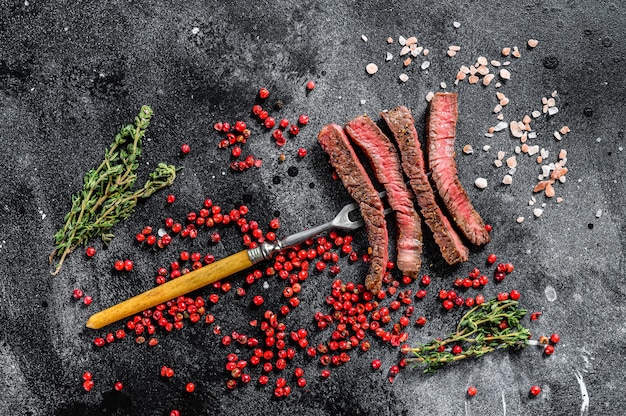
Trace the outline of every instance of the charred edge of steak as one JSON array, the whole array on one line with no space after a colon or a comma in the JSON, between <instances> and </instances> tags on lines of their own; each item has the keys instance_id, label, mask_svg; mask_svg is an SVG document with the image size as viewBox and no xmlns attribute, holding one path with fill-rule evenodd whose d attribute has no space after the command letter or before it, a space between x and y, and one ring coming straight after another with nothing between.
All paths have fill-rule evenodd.
<instances>
[{"instance_id":1,"label":"charred edge of steak","mask_svg":"<svg viewBox=\"0 0 626 416\"><path fill-rule=\"evenodd\" d=\"M335 124L330 124L323 127L318 135L318 141L325 152L329 155L331 164L351 197L358 203L365 226L369 245L372 251L369 269L365 282L367 289L375 293L382 287L382 280L386 270L388 258L388 237L382 202L373 184L359 160L342 128Z\"/></svg>"},{"instance_id":2,"label":"charred edge of steak","mask_svg":"<svg viewBox=\"0 0 626 416\"><path fill-rule=\"evenodd\" d=\"M466 261L469 257L469 250L465 246L447 218L437 204L433 190L425 171L425 163L423 154L410 110L402 105L394 109L380 114L392 132L399 147L404 172L408 178L425 221L431 231L445 261L451 265Z\"/></svg>"},{"instance_id":3,"label":"charred edge of steak","mask_svg":"<svg viewBox=\"0 0 626 416\"><path fill-rule=\"evenodd\" d=\"M432 179L445 206L456 224L468 240L475 245L484 245L490 241L490 236L480 215L473 206L458 177L458 172L455 160L455 147L456 125L458 114L457 106L458 94L454 93L436 93L430 104L430 110L427 122L428 134L427 138L429 154L429 164L432 174Z\"/></svg>"},{"instance_id":4,"label":"charred edge of steak","mask_svg":"<svg viewBox=\"0 0 626 416\"><path fill-rule=\"evenodd\" d=\"M422 240L421 221L414 207L411 199L412 195L405 184L400 165L400 160L394 145L390 140L367 115L357 117L346 124L345 129L350 139L360 147L368 158L378 181L384 185L389 203L395 214L398 233L396 249L397 253L396 265L406 275L416 278L421 266Z\"/></svg>"}]
</instances>

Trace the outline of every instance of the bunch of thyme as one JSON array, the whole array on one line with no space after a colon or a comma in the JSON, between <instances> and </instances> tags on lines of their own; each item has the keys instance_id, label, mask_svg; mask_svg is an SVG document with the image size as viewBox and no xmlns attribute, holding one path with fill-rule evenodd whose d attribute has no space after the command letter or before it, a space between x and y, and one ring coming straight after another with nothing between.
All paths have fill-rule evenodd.
<instances>
[{"instance_id":1,"label":"bunch of thyme","mask_svg":"<svg viewBox=\"0 0 626 416\"><path fill-rule=\"evenodd\" d=\"M529 330L522 325L520 321L525 316L527 311L518 307L518 302L513 300L498 301L497 299L493 299L487 303L474 307L463 316L457 326L456 331L443 340L437 339L430 342L404 351L413 354L413 357L407 358L407 362L412 363L416 367L422 364L426 365L424 372L434 372L446 364L469 358L476 358L499 349L514 348L518 349L527 346L531 335ZM461 353L453 354L449 346L462 346Z\"/></svg>"},{"instance_id":2,"label":"bunch of thyme","mask_svg":"<svg viewBox=\"0 0 626 416\"><path fill-rule=\"evenodd\" d=\"M150 175L150 179L139 190L133 190L137 178L136 171L139 165L138 161L142 152L142 141L153 114L152 108L143 105L133 124L125 125L116 136L114 141L105 152L104 160L97 168L89 171L84 178L83 190L72 196L72 208L64 217L65 224L55 235L55 249L50 256L50 263L58 256L59 260L52 274L58 274L66 257L77 247L85 243L93 237L100 236L105 246L115 237L110 231L112 227L132 214L139 199L146 198L161 188L171 185L175 179L177 167L160 163Z\"/></svg>"}]
</instances>

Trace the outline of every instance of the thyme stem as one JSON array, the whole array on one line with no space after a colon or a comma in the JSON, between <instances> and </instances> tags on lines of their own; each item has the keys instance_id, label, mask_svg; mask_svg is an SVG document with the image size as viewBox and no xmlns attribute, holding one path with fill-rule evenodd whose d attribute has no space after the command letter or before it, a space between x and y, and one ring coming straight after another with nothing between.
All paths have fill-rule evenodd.
<instances>
[{"instance_id":1,"label":"thyme stem","mask_svg":"<svg viewBox=\"0 0 626 416\"><path fill-rule=\"evenodd\" d=\"M65 224L55 235L56 249L50 254L50 263L58 256L59 260L52 274L57 274L67 256L76 248L95 236L100 236L106 246L115 236L109 232L112 227L132 214L139 200L148 197L161 188L171 185L175 179L177 167L160 163L150 175L150 179L138 190L132 191L137 177L136 172L142 149L142 141L153 114L152 109L143 105L133 124L125 125L116 136L114 141L105 152L104 159L97 168L89 171L83 179L83 190L72 196L72 207L65 217Z\"/></svg>"},{"instance_id":2,"label":"thyme stem","mask_svg":"<svg viewBox=\"0 0 626 416\"><path fill-rule=\"evenodd\" d=\"M434 372L445 364L469 358L476 358L499 349L510 348L522 348L526 346L530 337L530 333L528 329L521 325L520 321L526 313L525 309L520 309L517 301L510 300L500 301L493 299L487 303L475 307L468 311L460 320L455 333L448 335L444 340L436 339L428 343L412 348L408 348L408 352L414 355L406 361L415 365L426 364L424 372ZM446 347L450 344L461 345L463 349L460 354L454 355ZM507 325L501 325L504 321Z\"/></svg>"}]
</instances>

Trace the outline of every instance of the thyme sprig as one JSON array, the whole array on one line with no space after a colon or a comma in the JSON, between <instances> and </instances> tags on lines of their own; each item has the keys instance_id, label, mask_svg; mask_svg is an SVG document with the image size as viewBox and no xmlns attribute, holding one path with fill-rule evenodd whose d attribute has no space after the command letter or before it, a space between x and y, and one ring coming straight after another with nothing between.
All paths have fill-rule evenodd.
<instances>
[{"instance_id":1,"label":"thyme sprig","mask_svg":"<svg viewBox=\"0 0 626 416\"><path fill-rule=\"evenodd\" d=\"M52 274L57 274L67 256L76 248L96 236L100 236L105 246L115 237L110 231L114 225L127 218L133 213L138 200L148 197L161 188L171 185L175 179L177 170L175 166L159 163L141 189L133 190L137 177L136 172L142 151L142 141L153 114L152 108L143 105L133 124L125 125L116 136L113 142L105 152L104 159L98 167L89 171L84 177L82 190L73 196L71 209L64 218L65 224L55 235L55 249L50 256L50 263L58 256L59 260Z\"/></svg>"},{"instance_id":2,"label":"thyme sprig","mask_svg":"<svg viewBox=\"0 0 626 416\"><path fill-rule=\"evenodd\" d=\"M518 301L510 300L500 301L493 299L487 303L474 307L463 316L457 325L456 332L443 339L437 339L407 350L414 356L407 359L407 362L411 363L416 367L423 364L427 373L434 372L446 364L469 358L477 358L498 349L513 348L517 349L526 347L531 334L529 330L522 325L520 321L526 315L527 310L519 308ZM463 351L456 355L451 352L450 345L461 345Z\"/></svg>"}]
</instances>

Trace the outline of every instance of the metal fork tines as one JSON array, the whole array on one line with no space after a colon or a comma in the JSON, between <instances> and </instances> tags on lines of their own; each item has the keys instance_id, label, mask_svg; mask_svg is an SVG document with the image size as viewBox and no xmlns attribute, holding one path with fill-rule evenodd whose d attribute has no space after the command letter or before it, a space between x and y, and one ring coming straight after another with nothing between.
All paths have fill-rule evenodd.
<instances>
[{"instance_id":1,"label":"metal fork tines","mask_svg":"<svg viewBox=\"0 0 626 416\"><path fill-rule=\"evenodd\" d=\"M258 254L255 253L253 263L262 259L267 259L271 258L273 254L283 249L303 242L333 228L347 230L354 230L359 228L364 225L364 219L360 218L353 220L349 217L354 211L358 212L359 208L358 204L354 203L350 203L342 208L336 216L331 221L296 233L288 236L274 243L265 242L259 247ZM385 216L392 212L392 208L388 208L383 211ZM382 198L386 196L385 191L378 194Z\"/></svg>"}]
</instances>

